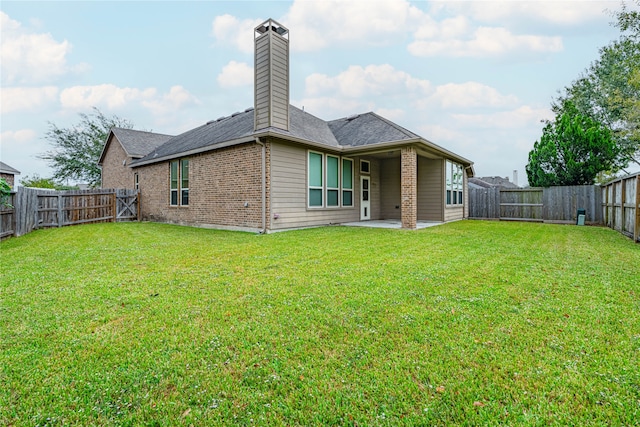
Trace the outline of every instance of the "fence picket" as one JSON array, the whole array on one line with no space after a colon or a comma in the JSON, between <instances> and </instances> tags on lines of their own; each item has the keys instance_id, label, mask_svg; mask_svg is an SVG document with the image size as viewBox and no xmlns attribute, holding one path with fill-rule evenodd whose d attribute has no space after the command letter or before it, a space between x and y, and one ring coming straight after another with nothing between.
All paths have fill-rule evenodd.
<instances>
[{"instance_id":1,"label":"fence picket","mask_svg":"<svg viewBox=\"0 0 640 427\"><path fill-rule=\"evenodd\" d=\"M13 195L13 209L5 209L1 210L0 238L23 235L39 228L56 227L97 222L139 220L139 192L135 190L124 190L104 189L69 191L54 191L20 187ZM124 210L119 209L119 206L125 206Z\"/></svg>"}]
</instances>

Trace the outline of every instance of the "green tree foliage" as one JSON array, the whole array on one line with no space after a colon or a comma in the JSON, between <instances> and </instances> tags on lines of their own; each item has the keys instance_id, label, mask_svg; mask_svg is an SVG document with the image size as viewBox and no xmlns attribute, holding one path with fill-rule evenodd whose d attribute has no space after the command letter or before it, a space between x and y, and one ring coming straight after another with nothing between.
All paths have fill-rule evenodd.
<instances>
[{"instance_id":1,"label":"green tree foliage","mask_svg":"<svg viewBox=\"0 0 640 427\"><path fill-rule=\"evenodd\" d=\"M11 193L11 188L7 181L3 178L0 178L0 208L5 208L3 207L12 208L12 206L9 202L9 200Z\"/></svg>"},{"instance_id":2,"label":"green tree foliage","mask_svg":"<svg viewBox=\"0 0 640 427\"><path fill-rule=\"evenodd\" d=\"M574 185L593 184L599 172L611 170L619 154L619 148L613 140L612 132L605 126L589 117L581 114L578 110L570 101L566 101L561 113L557 115L554 122L548 122L543 130L543 134L540 140L535 142L533 150L529 154L529 161L526 167L527 174L530 185L544 187L562 185Z\"/></svg>"},{"instance_id":3,"label":"green tree foliage","mask_svg":"<svg viewBox=\"0 0 640 427\"><path fill-rule=\"evenodd\" d=\"M600 57L589 66L580 78L573 82L553 104L553 109L556 114L561 114L567 101L571 101L581 114L588 116L608 127L612 132L613 139L620 151L613 167L614 172L624 168L631 163L640 164L640 12L630 10L624 2L620 11L614 13L616 20L615 25L622 31L619 39L600 49ZM636 4L640 6L640 0L635 0Z\"/></svg>"},{"instance_id":4,"label":"green tree foliage","mask_svg":"<svg viewBox=\"0 0 640 427\"><path fill-rule=\"evenodd\" d=\"M25 187L38 188L44 189L67 190L76 190L80 188L77 186L71 186L65 185L55 181L53 178L43 178L36 174L32 176L26 176L20 180L20 184Z\"/></svg>"},{"instance_id":5,"label":"green tree foliage","mask_svg":"<svg viewBox=\"0 0 640 427\"><path fill-rule=\"evenodd\" d=\"M111 128L116 127L132 129L133 124L127 120L114 116L108 117L94 107L92 114L80 114L81 120L77 125L67 128L60 128L53 123L49 122L49 129L44 137L55 147L38 157L47 160L54 171L54 180L65 180L69 179L83 181L94 187L99 185L101 177L100 169L97 163L101 154L109 132Z\"/></svg>"}]
</instances>

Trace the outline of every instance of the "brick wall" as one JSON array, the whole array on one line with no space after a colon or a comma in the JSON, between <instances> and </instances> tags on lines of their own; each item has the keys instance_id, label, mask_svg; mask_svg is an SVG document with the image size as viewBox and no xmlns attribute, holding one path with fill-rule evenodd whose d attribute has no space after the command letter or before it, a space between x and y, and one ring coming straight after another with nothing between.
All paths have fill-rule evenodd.
<instances>
[{"instance_id":1,"label":"brick wall","mask_svg":"<svg viewBox=\"0 0 640 427\"><path fill-rule=\"evenodd\" d=\"M189 206L169 206L169 161L135 168L139 175L139 185L141 193L141 216L146 220L192 225L213 226L258 230L262 227L262 146L255 143L249 143L183 158L189 158Z\"/></svg>"},{"instance_id":2,"label":"brick wall","mask_svg":"<svg viewBox=\"0 0 640 427\"><path fill-rule=\"evenodd\" d=\"M102 167L102 188L117 189L123 188L130 189L134 189L134 171L128 165L131 160L126 154L116 137L112 137L104 157Z\"/></svg>"},{"instance_id":3,"label":"brick wall","mask_svg":"<svg viewBox=\"0 0 640 427\"><path fill-rule=\"evenodd\" d=\"M15 181L15 178L13 174L0 173L0 178L5 179L5 180L11 188L13 188L15 184L14 179Z\"/></svg>"},{"instance_id":4,"label":"brick wall","mask_svg":"<svg viewBox=\"0 0 640 427\"><path fill-rule=\"evenodd\" d=\"M401 218L402 228L415 229L417 224L417 155L415 147L403 147L401 150Z\"/></svg>"}]
</instances>

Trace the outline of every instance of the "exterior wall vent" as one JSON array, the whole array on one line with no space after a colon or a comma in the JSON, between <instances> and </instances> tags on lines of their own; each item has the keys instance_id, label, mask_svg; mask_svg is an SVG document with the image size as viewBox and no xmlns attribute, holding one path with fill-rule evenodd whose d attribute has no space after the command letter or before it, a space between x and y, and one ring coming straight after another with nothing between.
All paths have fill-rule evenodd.
<instances>
[{"instance_id":1,"label":"exterior wall vent","mask_svg":"<svg viewBox=\"0 0 640 427\"><path fill-rule=\"evenodd\" d=\"M274 127L288 131L289 127L289 31L276 21L269 19L255 28L254 37L254 111L254 131L270 127Z\"/></svg>"}]
</instances>

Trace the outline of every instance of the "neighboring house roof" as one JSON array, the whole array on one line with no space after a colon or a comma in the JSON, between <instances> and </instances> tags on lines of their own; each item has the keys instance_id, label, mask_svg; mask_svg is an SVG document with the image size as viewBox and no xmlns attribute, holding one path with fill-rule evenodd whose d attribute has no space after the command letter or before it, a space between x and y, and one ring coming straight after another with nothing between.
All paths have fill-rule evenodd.
<instances>
[{"instance_id":1,"label":"neighboring house roof","mask_svg":"<svg viewBox=\"0 0 640 427\"><path fill-rule=\"evenodd\" d=\"M12 175L19 175L20 173L19 171L5 163L1 161L0 162L0 173L2 173Z\"/></svg>"},{"instance_id":2,"label":"neighboring house roof","mask_svg":"<svg viewBox=\"0 0 640 427\"><path fill-rule=\"evenodd\" d=\"M288 131L273 127L254 131L254 112L253 108L211 121L201 126L174 137L142 158L132 162L131 167L163 161L180 156L190 155L254 140L259 137L269 135L339 150L347 149L352 150L377 144L421 142L430 148L445 153L455 159L471 165L470 161L430 142L416 134L372 112L347 117L327 122L291 105L290 106L290 130Z\"/></svg>"},{"instance_id":3,"label":"neighboring house roof","mask_svg":"<svg viewBox=\"0 0 640 427\"><path fill-rule=\"evenodd\" d=\"M495 176L493 177L477 177L469 179L469 185L474 188L489 188L498 187L508 189L516 189L521 187L513 183L506 178Z\"/></svg>"},{"instance_id":4,"label":"neighboring house roof","mask_svg":"<svg viewBox=\"0 0 640 427\"><path fill-rule=\"evenodd\" d=\"M137 130L113 127L107 138L107 142L100 157L98 164L102 164L105 155L112 135L117 138L128 157L135 159L143 157L151 151L167 142L173 136L169 135Z\"/></svg>"}]
</instances>

